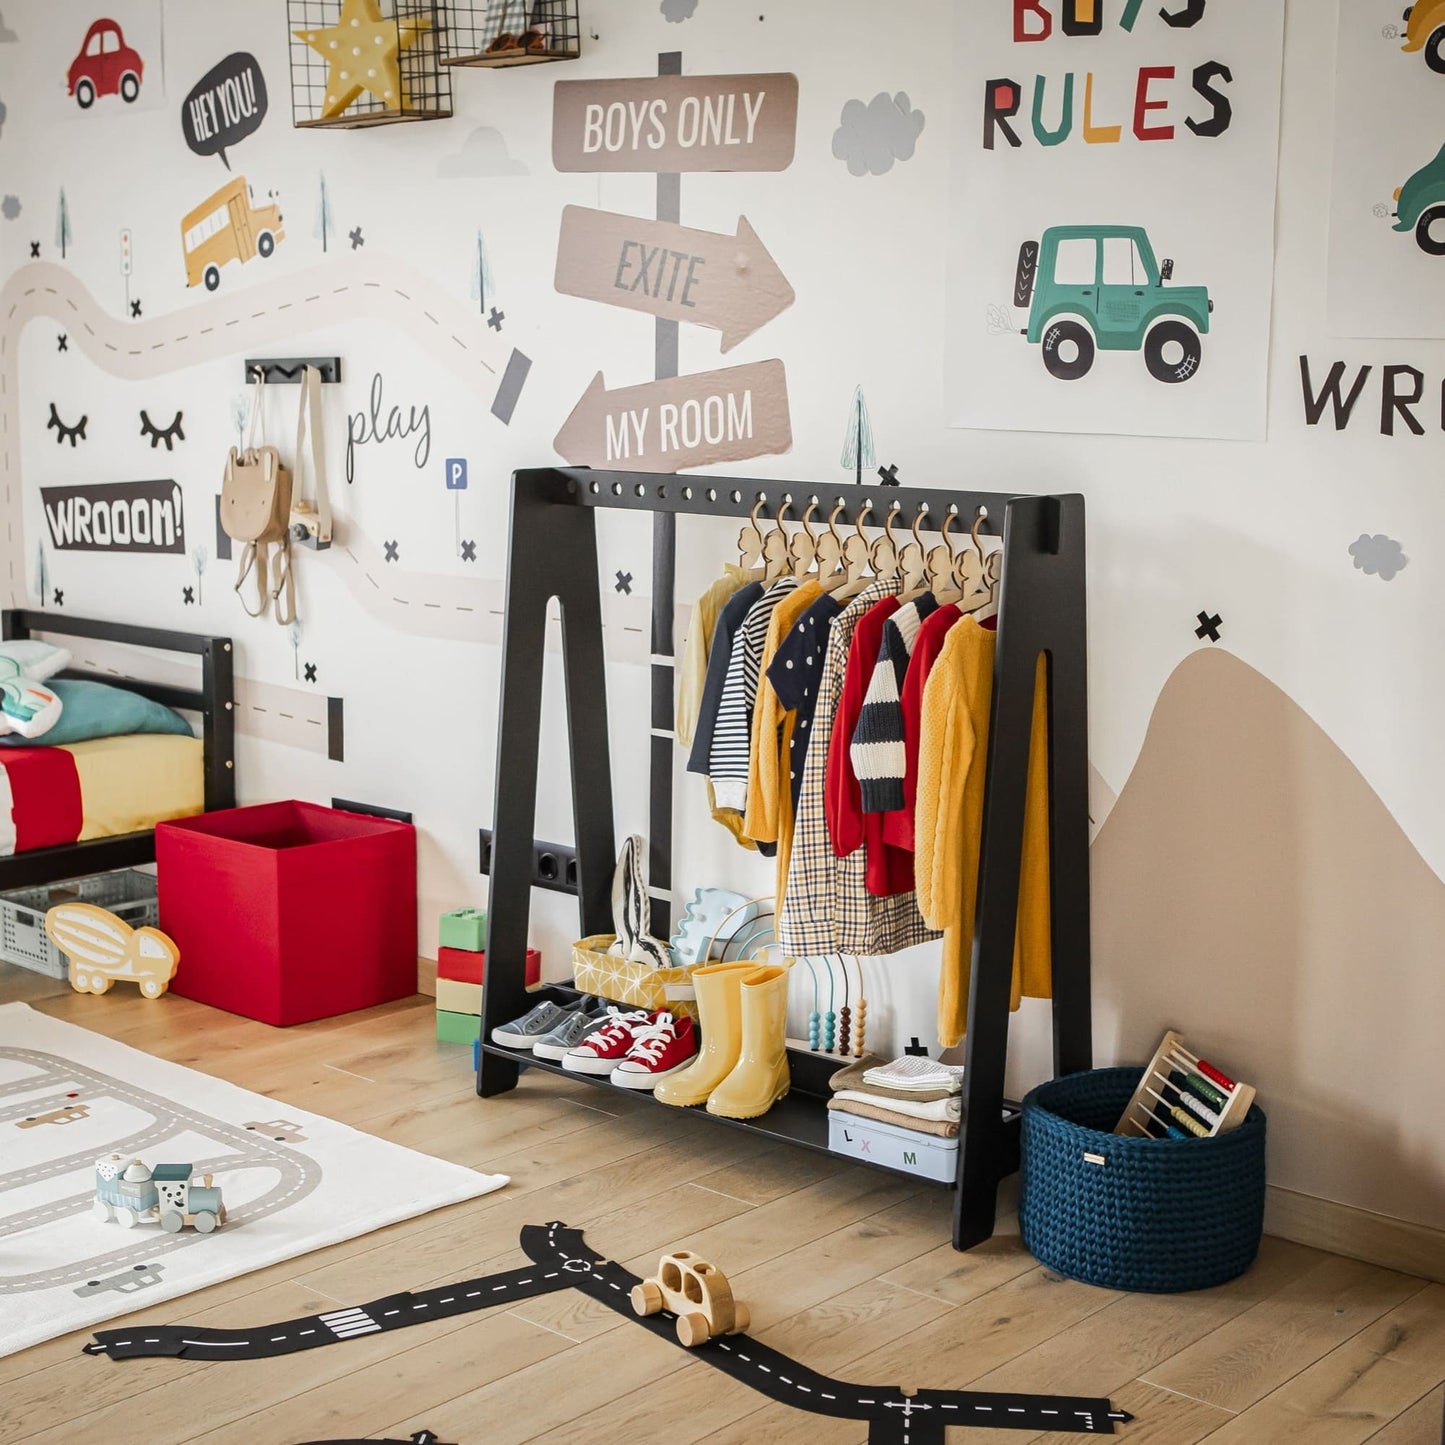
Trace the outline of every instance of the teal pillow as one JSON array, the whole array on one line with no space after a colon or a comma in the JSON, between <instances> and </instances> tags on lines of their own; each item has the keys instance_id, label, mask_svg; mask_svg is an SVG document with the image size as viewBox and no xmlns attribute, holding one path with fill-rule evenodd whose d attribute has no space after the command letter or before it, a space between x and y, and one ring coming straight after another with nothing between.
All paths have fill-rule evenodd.
<instances>
[{"instance_id":1,"label":"teal pillow","mask_svg":"<svg viewBox=\"0 0 1445 1445\"><path fill-rule=\"evenodd\" d=\"M45 685L61 699L63 708L60 718L50 730L34 739L11 735L0 738L0 746L54 746L128 734L172 734L193 736L191 727L179 714L160 704L120 687L84 680L52 678Z\"/></svg>"}]
</instances>

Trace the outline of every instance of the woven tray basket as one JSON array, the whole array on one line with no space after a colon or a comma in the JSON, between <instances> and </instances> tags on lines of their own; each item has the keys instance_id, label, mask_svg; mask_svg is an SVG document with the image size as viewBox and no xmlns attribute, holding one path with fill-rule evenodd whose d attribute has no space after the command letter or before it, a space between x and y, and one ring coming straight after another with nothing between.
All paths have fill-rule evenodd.
<instances>
[{"instance_id":1,"label":"woven tray basket","mask_svg":"<svg viewBox=\"0 0 1445 1445\"><path fill-rule=\"evenodd\" d=\"M1218 1285L1243 1273L1255 1259L1261 1239L1265 1193L1265 1114L1255 1105L1237 1130L1213 1138L1159 1139L1120 1136L1111 1133L1144 1072L1138 1068L1114 1068L1073 1074L1036 1087L1024 1098L1022 1120L1020 1230L1024 1244L1037 1259L1064 1276L1109 1288L1150 1292L1178 1292Z\"/></svg>"},{"instance_id":2,"label":"woven tray basket","mask_svg":"<svg viewBox=\"0 0 1445 1445\"><path fill-rule=\"evenodd\" d=\"M580 990L630 1007L669 1011L676 1015L687 1014L696 1022L698 1015L690 969L678 967L656 969L607 953L616 935L592 935L573 944L574 985Z\"/></svg>"}]
</instances>

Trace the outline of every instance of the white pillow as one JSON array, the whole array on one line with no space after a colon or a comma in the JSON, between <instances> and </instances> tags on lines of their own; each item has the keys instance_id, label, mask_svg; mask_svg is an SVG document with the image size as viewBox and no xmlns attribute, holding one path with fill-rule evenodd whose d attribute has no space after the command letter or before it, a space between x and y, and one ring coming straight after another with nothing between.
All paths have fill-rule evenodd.
<instances>
[{"instance_id":1,"label":"white pillow","mask_svg":"<svg viewBox=\"0 0 1445 1445\"><path fill-rule=\"evenodd\" d=\"M0 656L0 735L15 733L28 738L40 737L51 729L60 718L63 707L61 698L54 692L20 675L18 663L11 657Z\"/></svg>"},{"instance_id":2,"label":"white pillow","mask_svg":"<svg viewBox=\"0 0 1445 1445\"><path fill-rule=\"evenodd\" d=\"M72 654L67 650L42 641L30 639L0 642L0 659L7 658L14 662L22 675L35 680L44 680L69 667L72 660Z\"/></svg>"}]
</instances>

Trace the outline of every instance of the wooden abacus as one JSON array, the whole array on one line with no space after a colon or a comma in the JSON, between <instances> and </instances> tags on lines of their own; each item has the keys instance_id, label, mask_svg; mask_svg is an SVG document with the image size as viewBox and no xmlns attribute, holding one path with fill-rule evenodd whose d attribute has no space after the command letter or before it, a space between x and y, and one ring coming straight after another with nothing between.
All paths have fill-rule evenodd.
<instances>
[{"instance_id":1,"label":"wooden abacus","mask_svg":"<svg viewBox=\"0 0 1445 1445\"><path fill-rule=\"evenodd\" d=\"M1238 1127L1245 1119L1256 1093L1254 1086L1238 1082L1188 1049L1177 1031L1167 1031L1113 1133L1151 1137L1212 1137Z\"/></svg>"}]
</instances>

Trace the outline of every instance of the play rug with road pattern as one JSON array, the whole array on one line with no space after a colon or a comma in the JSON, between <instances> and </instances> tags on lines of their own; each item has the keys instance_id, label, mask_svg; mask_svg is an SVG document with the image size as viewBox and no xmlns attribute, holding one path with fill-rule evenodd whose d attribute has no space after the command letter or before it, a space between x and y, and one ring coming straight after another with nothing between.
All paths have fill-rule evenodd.
<instances>
[{"instance_id":1,"label":"play rug with road pattern","mask_svg":"<svg viewBox=\"0 0 1445 1445\"><path fill-rule=\"evenodd\" d=\"M147 1054L17 1003L0 1006L0 1357L16 1350L501 1187L507 1177L481 1173L424 1155ZM130 1227L95 1217L96 1160L114 1153L147 1163L190 1163L222 1190L227 1220L209 1235L189 1225L173 1233L144 1219Z\"/></svg>"}]
</instances>

